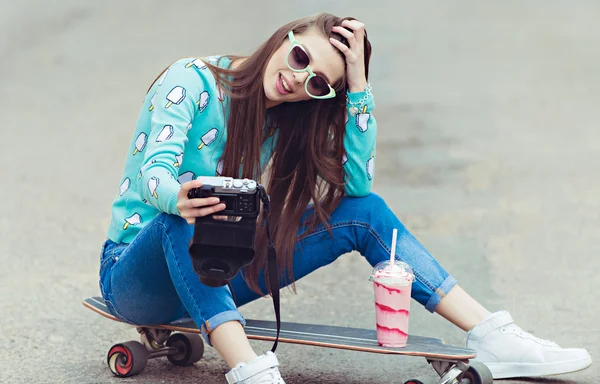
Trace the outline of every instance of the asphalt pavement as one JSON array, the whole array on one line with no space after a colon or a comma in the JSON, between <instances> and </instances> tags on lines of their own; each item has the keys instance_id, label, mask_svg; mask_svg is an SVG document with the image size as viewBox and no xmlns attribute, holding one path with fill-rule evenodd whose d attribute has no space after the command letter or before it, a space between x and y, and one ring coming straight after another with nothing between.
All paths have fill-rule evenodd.
<instances>
[{"instance_id":1,"label":"asphalt pavement","mask_svg":"<svg viewBox=\"0 0 600 384\"><path fill-rule=\"evenodd\" d=\"M0 165L0 330L2 337L0 383L225 383L226 366L212 348L195 367L175 368L165 360L152 360L143 374L131 379L115 379L106 366L105 356L110 345L137 337L135 330L96 315L81 305L82 298L98 294L97 274L100 248L110 219L110 204L115 193L136 119L147 86L164 67L179 57L251 52L282 23L320 11L353 16L365 22L373 47L371 74L379 131L374 189L465 288L491 310L508 309L523 329L566 346L585 347L595 359L600 353L598 254L600 250L600 137L598 133L600 74L600 3L591 1L380 1L376 2L346 1L148 1L0 1ZM367 278L371 268L359 254L352 253L298 282L298 295L283 291L283 320L363 327L374 327L373 292ZM434 375L425 360L283 344L277 350L287 384L320 383L400 383L413 376ZM414 334L441 338L447 343L464 346L465 333L413 302L410 330ZM583 372L535 380L509 380L504 383L597 383L600 369L595 365ZM273 319L271 301L265 298L241 308L247 318ZM271 343L252 341L257 350L269 350Z\"/></svg>"}]
</instances>

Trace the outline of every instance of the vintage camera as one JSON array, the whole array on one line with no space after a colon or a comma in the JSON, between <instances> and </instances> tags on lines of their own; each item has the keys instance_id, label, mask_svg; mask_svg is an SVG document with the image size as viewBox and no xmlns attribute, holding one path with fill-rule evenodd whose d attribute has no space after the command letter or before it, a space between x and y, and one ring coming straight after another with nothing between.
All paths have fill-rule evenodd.
<instances>
[{"instance_id":1,"label":"vintage camera","mask_svg":"<svg viewBox=\"0 0 600 384\"><path fill-rule=\"evenodd\" d=\"M226 208L212 215L196 218L194 232L189 248L190 255L194 269L203 283L209 286L216 287L226 285L239 271L242 267L251 263L255 254L255 243L256 221L260 213L261 204L261 194L265 190L253 180L247 179L237 179L229 177L197 177L204 185L199 188L194 188L188 192L188 198L219 197L221 202L226 204Z\"/></svg>"},{"instance_id":2,"label":"vintage camera","mask_svg":"<svg viewBox=\"0 0 600 384\"><path fill-rule=\"evenodd\" d=\"M236 179L229 177L198 177L198 180L202 181L203 186L199 188L193 188L188 193L188 198L220 197L220 202L226 204L226 209L216 214L222 216L222 215L243 217L255 217L259 216L260 200L258 185L255 180L245 179Z\"/></svg>"}]
</instances>

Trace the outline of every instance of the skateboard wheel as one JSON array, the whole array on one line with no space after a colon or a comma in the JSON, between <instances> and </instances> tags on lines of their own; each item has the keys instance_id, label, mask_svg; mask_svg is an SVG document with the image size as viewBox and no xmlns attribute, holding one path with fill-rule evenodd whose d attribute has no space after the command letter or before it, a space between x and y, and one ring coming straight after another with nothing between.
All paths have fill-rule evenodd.
<instances>
[{"instance_id":1,"label":"skateboard wheel","mask_svg":"<svg viewBox=\"0 0 600 384\"><path fill-rule=\"evenodd\" d=\"M404 384L426 384L422 381L417 379L410 379L412 380L405 381Z\"/></svg>"},{"instance_id":2,"label":"skateboard wheel","mask_svg":"<svg viewBox=\"0 0 600 384\"><path fill-rule=\"evenodd\" d=\"M204 344L202 339L199 335L190 333L175 333L169 337L166 343L166 347L177 349L176 353L167 355L168 360L174 365L179 366L185 366L194 364L202 358L204 351Z\"/></svg>"},{"instance_id":3,"label":"skateboard wheel","mask_svg":"<svg viewBox=\"0 0 600 384\"><path fill-rule=\"evenodd\" d=\"M148 358L148 353L145 347L140 343L136 341L131 341L120 344L117 344L110 348L107 357L107 363L112 373L119 377L127 377L135 375L143 371L147 364Z\"/></svg>"},{"instance_id":4,"label":"skateboard wheel","mask_svg":"<svg viewBox=\"0 0 600 384\"><path fill-rule=\"evenodd\" d=\"M462 377L460 384L493 384L493 377L489 368L485 364L477 362L471 362L469 367Z\"/></svg>"}]
</instances>

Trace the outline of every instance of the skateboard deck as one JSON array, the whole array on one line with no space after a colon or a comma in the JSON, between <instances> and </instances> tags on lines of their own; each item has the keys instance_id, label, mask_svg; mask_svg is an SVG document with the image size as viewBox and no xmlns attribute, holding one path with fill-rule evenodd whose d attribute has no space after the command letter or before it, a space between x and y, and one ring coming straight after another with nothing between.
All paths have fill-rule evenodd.
<instances>
[{"instance_id":1,"label":"skateboard deck","mask_svg":"<svg viewBox=\"0 0 600 384\"><path fill-rule=\"evenodd\" d=\"M447 345L439 339L413 335L409 335L406 347L396 348L380 346L376 339L376 330L287 322L281 322L279 342L358 351L365 352L425 357L442 377L446 372L453 368L458 370L453 372L458 376L469 369L469 360L477 357L474 350ZM276 322L270 321L247 319L244 329L248 339L274 342L276 337ZM178 332L200 334L200 330L191 318L184 318L167 324L144 324L137 327L152 329L160 329ZM89 297L82 302L84 306L105 317L118 322L121 321L110 313L101 297ZM439 381L439 383L461 383L461 381ZM441 368L445 372L438 371L437 365ZM421 383L417 380L406 383ZM469 383L478 383L472 379Z\"/></svg>"},{"instance_id":2,"label":"skateboard deck","mask_svg":"<svg viewBox=\"0 0 600 384\"><path fill-rule=\"evenodd\" d=\"M445 345L439 339L410 335L407 346L402 348L393 348L380 346L377 341L375 330L344 327L282 322L279 339L279 343L290 343L377 353L408 355L436 358L468 360L476 356L473 350ZM275 341L276 331L276 325L274 321L265 321L248 319L244 329L249 339L268 341ZM191 318L185 318L168 324L152 325L138 325L147 327L200 334L200 330ZM83 304L90 309L114 321L120 321L109 312L101 297L93 297L84 300Z\"/></svg>"}]
</instances>

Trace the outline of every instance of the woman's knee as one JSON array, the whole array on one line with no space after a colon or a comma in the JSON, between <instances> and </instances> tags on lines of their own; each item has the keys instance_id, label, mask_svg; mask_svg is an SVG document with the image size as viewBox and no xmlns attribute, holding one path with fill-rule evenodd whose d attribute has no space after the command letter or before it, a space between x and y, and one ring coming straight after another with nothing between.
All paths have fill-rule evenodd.
<instances>
[{"instance_id":1,"label":"woman's knee","mask_svg":"<svg viewBox=\"0 0 600 384\"><path fill-rule=\"evenodd\" d=\"M183 217L177 215L162 213L157 216L155 220L163 225L166 231L179 234L185 237L191 237L193 233L193 226L188 223Z\"/></svg>"},{"instance_id":2,"label":"woman's knee","mask_svg":"<svg viewBox=\"0 0 600 384\"><path fill-rule=\"evenodd\" d=\"M389 209L387 204L383 198L379 195L371 191L368 195L360 197L345 197L342 204L346 209L350 209L353 212L359 217L367 216L371 216L373 214L379 214Z\"/></svg>"}]
</instances>

